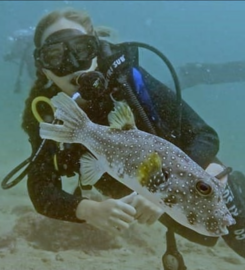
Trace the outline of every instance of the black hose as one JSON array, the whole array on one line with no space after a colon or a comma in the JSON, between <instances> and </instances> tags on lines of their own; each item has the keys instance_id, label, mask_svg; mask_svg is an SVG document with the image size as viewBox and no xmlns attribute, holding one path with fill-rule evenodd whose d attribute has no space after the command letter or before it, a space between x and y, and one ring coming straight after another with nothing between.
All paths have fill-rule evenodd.
<instances>
[{"instance_id":1,"label":"black hose","mask_svg":"<svg viewBox=\"0 0 245 270\"><path fill-rule=\"evenodd\" d=\"M156 132L146 113L145 112L140 103L133 92L132 88L131 88L127 82L126 77L126 75L120 75L118 79L117 79L120 84L126 91L123 91L123 93L127 95L126 100L131 102L132 104L132 108L136 108L135 109L142 121L146 126L148 132L156 135Z\"/></svg>"},{"instance_id":2,"label":"black hose","mask_svg":"<svg viewBox=\"0 0 245 270\"><path fill-rule=\"evenodd\" d=\"M25 176L28 172L30 168L32 158L30 157L28 158L22 162L11 171L11 172L6 175L2 181L1 185L2 189L8 189L14 186L20 182ZM9 181L15 174L27 165L28 164L29 164L24 170L24 171L19 174L15 179L10 182Z\"/></svg>"},{"instance_id":3,"label":"black hose","mask_svg":"<svg viewBox=\"0 0 245 270\"><path fill-rule=\"evenodd\" d=\"M2 190L3 189L8 189L14 186L20 182L28 173L33 165L40 152L43 148L44 145L46 141L46 139L43 139L37 151L18 165L9 173L5 176L1 183ZM29 164L19 175L10 182L11 178L19 171L24 168L27 164ZM52 122L54 123L57 121L55 120Z\"/></svg>"},{"instance_id":4,"label":"black hose","mask_svg":"<svg viewBox=\"0 0 245 270\"><path fill-rule=\"evenodd\" d=\"M176 94L176 105L178 116L176 135L177 139L179 139L181 135L181 130L182 110L182 98L181 89L178 77L176 72L170 61L168 59L163 53L154 47L148 44L140 42L125 42L121 44L123 44L127 46L133 46L147 49L151 51L160 57L164 62L168 68L170 72L174 82Z\"/></svg>"}]
</instances>

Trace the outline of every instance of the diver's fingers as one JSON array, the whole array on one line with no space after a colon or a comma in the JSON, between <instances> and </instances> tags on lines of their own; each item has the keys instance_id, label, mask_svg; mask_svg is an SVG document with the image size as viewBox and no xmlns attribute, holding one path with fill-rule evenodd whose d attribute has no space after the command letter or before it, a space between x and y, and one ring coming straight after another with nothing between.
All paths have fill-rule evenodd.
<instances>
[{"instance_id":1,"label":"diver's fingers","mask_svg":"<svg viewBox=\"0 0 245 270\"><path fill-rule=\"evenodd\" d=\"M219 164L215 163L210 163L206 169L205 168L206 172L207 172L211 175L215 176L216 175L223 171L223 167Z\"/></svg>"},{"instance_id":2,"label":"diver's fingers","mask_svg":"<svg viewBox=\"0 0 245 270\"><path fill-rule=\"evenodd\" d=\"M127 214L131 216L134 216L136 213L136 209L134 207L127 203L126 204L124 200L123 200L125 197L124 198L117 200L117 208L120 208L120 210Z\"/></svg>"},{"instance_id":3,"label":"diver's fingers","mask_svg":"<svg viewBox=\"0 0 245 270\"><path fill-rule=\"evenodd\" d=\"M148 209L143 205L144 204L140 205L139 204L135 206L135 208L137 212L135 215L135 219L139 220L138 219L143 215L147 215L148 217Z\"/></svg>"},{"instance_id":4,"label":"diver's fingers","mask_svg":"<svg viewBox=\"0 0 245 270\"><path fill-rule=\"evenodd\" d=\"M126 196L121 198L120 200L125 203L129 204L132 203L135 197L136 195L137 197L137 192L132 192L132 193Z\"/></svg>"},{"instance_id":5,"label":"diver's fingers","mask_svg":"<svg viewBox=\"0 0 245 270\"><path fill-rule=\"evenodd\" d=\"M134 221L135 219L134 215L130 215L122 211L121 211L116 214L116 218L117 218L127 223L130 223Z\"/></svg>"},{"instance_id":6,"label":"diver's fingers","mask_svg":"<svg viewBox=\"0 0 245 270\"><path fill-rule=\"evenodd\" d=\"M162 214L163 213L158 214L160 213L155 213L151 215L146 222L147 225L152 225L153 224L159 219Z\"/></svg>"},{"instance_id":7,"label":"diver's fingers","mask_svg":"<svg viewBox=\"0 0 245 270\"><path fill-rule=\"evenodd\" d=\"M139 223L144 224L142 223L150 224L154 223L162 214L163 213L163 209L141 196L139 194L134 200L132 203L132 206L134 206L137 212L135 216L135 218Z\"/></svg>"},{"instance_id":8,"label":"diver's fingers","mask_svg":"<svg viewBox=\"0 0 245 270\"><path fill-rule=\"evenodd\" d=\"M137 219L138 223L143 224L151 225L155 223L158 220L162 213L158 212L153 212L149 213L146 213L148 214L143 213L140 215L139 215Z\"/></svg>"},{"instance_id":9,"label":"diver's fingers","mask_svg":"<svg viewBox=\"0 0 245 270\"><path fill-rule=\"evenodd\" d=\"M206 169L204 170L210 174L210 175L215 176L222 172L224 169L220 164L214 163L210 163ZM226 175L220 179L218 180L225 186L227 184L228 180L228 175Z\"/></svg>"},{"instance_id":10,"label":"diver's fingers","mask_svg":"<svg viewBox=\"0 0 245 270\"><path fill-rule=\"evenodd\" d=\"M147 213L142 213L136 218L138 222L138 223L142 224L146 224L149 218L150 218L149 213L145 214Z\"/></svg>"},{"instance_id":11,"label":"diver's fingers","mask_svg":"<svg viewBox=\"0 0 245 270\"><path fill-rule=\"evenodd\" d=\"M122 220L116 218L112 218L110 221L110 223L112 226L112 228L114 228L119 231L121 232L124 231L129 228L130 224L126 222L125 222Z\"/></svg>"}]
</instances>

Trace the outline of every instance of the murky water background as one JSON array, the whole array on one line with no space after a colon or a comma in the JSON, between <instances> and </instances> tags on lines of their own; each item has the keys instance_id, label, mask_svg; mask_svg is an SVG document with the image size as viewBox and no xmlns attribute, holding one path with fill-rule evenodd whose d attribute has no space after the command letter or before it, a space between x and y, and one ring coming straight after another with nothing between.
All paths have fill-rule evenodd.
<instances>
[{"instance_id":1,"label":"murky water background","mask_svg":"<svg viewBox=\"0 0 245 270\"><path fill-rule=\"evenodd\" d=\"M1 145L0 158L0 173L1 179L15 166L30 155L30 148L27 137L21 129L21 117L25 101L32 83L25 70L21 80L21 89L20 93L13 93L18 72L18 64L3 61L3 55L8 52L10 44L8 38L14 31L36 25L39 19L47 12L60 7L70 6L87 10L92 17L95 24L111 26L118 31L118 41L130 40L146 42L160 49L170 60L175 67L191 62L218 63L233 61L245 61L245 33L244 29L245 19L244 15L245 9L245 2L241 1L166 1L60 1L0 1L0 79L1 83L0 116ZM245 173L245 82L238 82L210 86L204 85L183 90L183 97L206 121L218 131L221 141L221 148L218 157L226 164ZM0 237L11 231L16 224L16 211L20 222L21 213L32 215L33 211L26 192L26 180L16 187L7 191L0 190L0 212L4 218L0 219ZM156 58L152 58L151 54L143 52L143 64L148 70L163 82L170 83L171 78L161 61ZM227 269L244 269L242 265L237 264L235 268L231 267ZM24 210L15 210L17 206L23 206ZM231 251L231 257L237 258L233 252ZM222 269L216 266L211 269ZM29 269L40 269L35 267ZM241 259L241 263L245 262Z\"/></svg>"}]
</instances>

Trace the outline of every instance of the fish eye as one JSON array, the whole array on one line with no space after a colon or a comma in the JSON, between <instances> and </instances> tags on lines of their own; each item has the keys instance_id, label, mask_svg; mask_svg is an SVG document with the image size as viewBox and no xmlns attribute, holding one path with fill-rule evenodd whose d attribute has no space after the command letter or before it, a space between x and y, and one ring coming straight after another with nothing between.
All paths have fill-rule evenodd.
<instances>
[{"instance_id":1,"label":"fish eye","mask_svg":"<svg viewBox=\"0 0 245 270\"><path fill-rule=\"evenodd\" d=\"M196 185L196 188L198 192L202 195L209 195L212 191L212 190L211 186L206 183L202 181L198 181Z\"/></svg>"}]
</instances>

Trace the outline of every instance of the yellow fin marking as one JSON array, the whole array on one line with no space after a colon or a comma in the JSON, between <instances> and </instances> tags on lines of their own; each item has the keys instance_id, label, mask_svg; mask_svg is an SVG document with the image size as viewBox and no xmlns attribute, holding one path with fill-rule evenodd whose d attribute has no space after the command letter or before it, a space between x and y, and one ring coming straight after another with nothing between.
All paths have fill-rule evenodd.
<instances>
[{"instance_id":1,"label":"yellow fin marking","mask_svg":"<svg viewBox=\"0 0 245 270\"><path fill-rule=\"evenodd\" d=\"M161 170L162 165L162 161L160 156L158 153L154 152L146 157L146 158L140 165L138 169L138 180L142 186L146 186L148 183L148 182L152 175L153 175L159 171Z\"/></svg>"}]
</instances>

